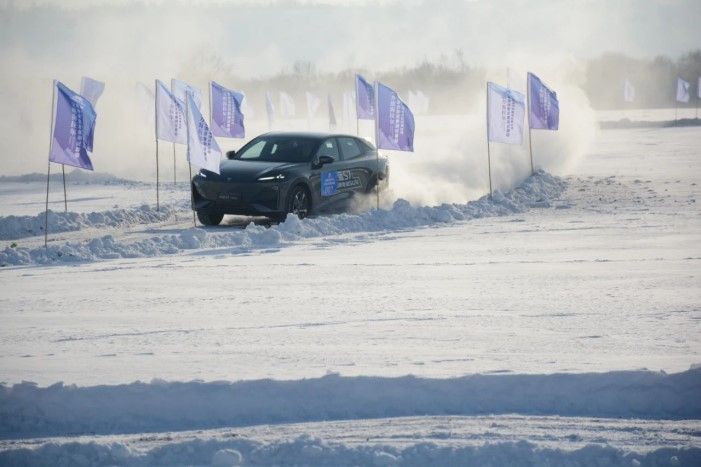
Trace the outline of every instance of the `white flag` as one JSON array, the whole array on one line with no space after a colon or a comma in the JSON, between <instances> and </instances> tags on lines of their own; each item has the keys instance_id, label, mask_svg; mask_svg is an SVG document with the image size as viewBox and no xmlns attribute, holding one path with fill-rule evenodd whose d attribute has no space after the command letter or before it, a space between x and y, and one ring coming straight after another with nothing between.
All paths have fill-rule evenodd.
<instances>
[{"instance_id":1,"label":"white flag","mask_svg":"<svg viewBox=\"0 0 701 467\"><path fill-rule=\"evenodd\" d=\"M156 138L180 144L187 144L184 114L184 103L175 97L168 89L162 81L156 79L156 99L155 103L156 111Z\"/></svg>"},{"instance_id":2,"label":"white flag","mask_svg":"<svg viewBox=\"0 0 701 467\"><path fill-rule=\"evenodd\" d=\"M218 174L220 173L220 162L222 153L206 121L201 114L192 95L188 92L186 96L187 116L187 157L189 162L197 166Z\"/></svg>"},{"instance_id":3,"label":"white flag","mask_svg":"<svg viewBox=\"0 0 701 467\"><path fill-rule=\"evenodd\" d=\"M337 121L336 119L334 107L330 95L327 96L328 108L329 126L330 130L335 130L337 127Z\"/></svg>"},{"instance_id":4,"label":"white flag","mask_svg":"<svg viewBox=\"0 0 701 467\"><path fill-rule=\"evenodd\" d=\"M488 137L489 141L520 145L523 141L523 125L525 113L525 104L524 95L520 93L489 82L488 85Z\"/></svg>"},{"instance_id":5,"label":"white flag","mask_svg":"<svg viewBox=\"0 0 701 467\"><path fill-rule=\"evenodd\" d=\"M635 89L631 83L627 78L624 83L624 98L625 102L633 102L635 98Z\"/></svg>"},{"instance_id":6,"label":"white flag","mask_svg":"<svg viewBox=\"0 0 701 467\"><path fill-rule=\"evenodd\" d=\"M429 104L429 98L421 91L414 91L410 90L408 94L408 104L411 109L417 114L425 114L428 112Z\"/></svg>"},{"instance_id":7,"label":"white flag","mask_svg":"<svg viewBox=\"0 0 701 467\"><path fill-rule=\"evenodd\" d=\"M321 102L319 98L315 95L309 92L306 92L307 110L309 119L313 118L317 111L319 107Z\"/></svg>"},{"instance_id":8,"label":"white flag","mask_svg":"<svg viewBox=\"0 0 701 467\"><path fill-rule=\"evenodd\" d=\"M296 113L295 110L295 105L294 101L290 95L286 93L281 91L279 94L280 106L279 111L281 117L294 117Z\"/></svg>"},{"instance_id":9,"label":"white flag","mask_svg":"<svg viewBox=\"0 0 701 467\"><path fill-rule=\"evenodd\" d=\"M82 77L81 82L81 88L80 95L84 97L95 107L98 99L104 91L105 83L92 79L88 77Z\"/></svg>"},{"instance_id":10,"label":"white flag","mask_svg":"<svg viewBox=\"0 0 701 467\"><path fill-rule=\"evenodd\" d=\"M265 96L266 100L265 105L266 103L266 111L269 128L271 128L275 118L275 110L270 92L266 92Z\"/></svg>"},{"instance_id":11,"label":"white flag","mask_svg":"<svg viewBox=\"0 0 701 467\"><path fill-rule=\"evenodd\" d=\"M175 79L171 79L171 91L175 97L184 103L186 98L186 93L189 92L191 93L197 107L201 112L202 106L202 95L201 91L197 88L181 80Z\"/></svg>"},{"instance_id":12,"label":"white flag","mask_svg":"<svg viewBox=\"0 0 701 467\"><path fill-rule=\"evenodd\" d=\"M690 99L690 83L687 82L680 78L678 78L676 100L683 103L688 103Z\"/></svg>"}]
</instances>

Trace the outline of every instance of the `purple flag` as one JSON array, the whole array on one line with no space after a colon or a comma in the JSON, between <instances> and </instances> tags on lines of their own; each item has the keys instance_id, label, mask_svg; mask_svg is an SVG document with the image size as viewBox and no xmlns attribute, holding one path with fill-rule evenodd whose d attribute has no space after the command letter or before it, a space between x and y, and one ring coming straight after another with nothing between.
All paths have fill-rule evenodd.
<instances>
[{"instance_id":1,"label":"purple flag","mask_svg":"<svg viewBox=\"0 0 701 467\"><path fill-rule=\"evenodd\" d=\"M374 120L375 116L374 105L375 100L373 87L360 75L356 75L356 113L358 119L367 119Z\"/></svg>"},{"instance_id":2,"label":"purple flag","mask_svg":"<svg viewBox=\"0 0 701 467\"><path fill-rule=\"evenodd\" d=\"M538 77L529 72L528 77L529 109L529 125L531 129L537 129L558 130L559 124L559 104L556 93L548 88Z\"/></svg>"},{"instance_id":3,"label":"purple flag","mask_svg":"<svg viewBox=\"0 0 701 467\"><path fill-rule=\"evenodd\" d=\"M71 90L57 80L55 84L57 96L52 140L49 157L49 161L89 170L94 170L90 157L91 148L89 142L89 136L94 129L96 114L92 105L87 99Z\"/></svg>"},{"instance_id":4,"label":"purple flag","mask_svg":"<svg viewBox=\"0 0 701 467\"><path fill-rule=\"evenodd\" d=\"M211 82L211 97L212 101L211 120L211 132L216 136L232 138L245 138L244 117L241 107L244 97L242 93L228 89L214 82Z\"/></svg>"},{"instance_id":5,"label":"purple flag","mask_svg":"<svg viewBox=\"0 0 701 467\"><path fill-rule=\"evenodd\" d=\"M377 99L378 114L377 131L377 144L378 149L383 149L403 151L413 151L413 144L415 125L413 114L409 108L392 89L378 82L376 90L378 94Z\"/></svg>"}]
</instances>

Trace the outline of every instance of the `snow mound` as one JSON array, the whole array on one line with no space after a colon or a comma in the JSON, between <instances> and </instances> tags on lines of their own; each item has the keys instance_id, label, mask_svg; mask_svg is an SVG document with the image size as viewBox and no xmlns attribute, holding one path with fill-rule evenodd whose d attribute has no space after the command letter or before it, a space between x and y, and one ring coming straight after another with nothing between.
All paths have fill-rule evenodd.
<instances>
[{"instance_id":1,"label":"snow mound","mask_svg":"<svg viewBox=\"0 0 701 467\"><path fill-rule=\"evenodd\" d=\"M49 234L74 231L89 228L122 227L132 225L162 222L173 217L175 211L172 207L164 206L159 211L148 205L143 205L137 208L125 209L115 209L106 211L86 213L48 211L48 226ZM44 234L45 221L45 211L35 216L14 216L0 217L0 240L14 240Z\"/></svg>"},{"instance_id":2,"label":"snow mound","mask_svg":"<svg viewBox=\"0 0 701 467\"><path fill-rule=\"evenodd\" d=\"M243 438L227 440L196 439L183 442L172 442L141 451L118 442L104 444L93 442L47 443L35 448L14 449L0 452L0 465L25 466L46 465L79 467L83 466L206 465L220 466L255 465L391 466L462 465L497 466L607 466L611 467L652 466L697 466L701 453L701 448L662 448L645 453L629 452L611 446L594 444L571 450L540 447L527 441L488 443L478 446L442 446L432 443L416 443L403 448L378 444L349 445L341 443L331 443L309 436L300 436L291 440L274 441L269 443Z\"/></svg>"},{"instance_id":3,"label":"snow mound","mask_svg":"<svg viewBox=\"0 0 701 467\"><path fill-rule=\"evenodd\" d=\"M137 382L126 385L81 387L59 383L44 388L25 382L11 386L0 386L0 438L8 439L58 435L131 433L189 430L264 424L432 415L458 415L511 414L653 419L701 419L701 369L676 374L634 371L582 374L527 375L477 375L448 379L432 379L409 376L399 378L326 376L322 378L293 381L260 380L235 382Z\"/></svg>"},{"instance_id":4,"label":"snow mound","mask_svg":"<svg viewBox=\"0 0 701 467\"><path fill-rule=\"evenodd\" d=\"M342 214L301 220L290 214L284 223L268 228L251 224L245 230L203 231L197 233L165 234L127 243L120 242L110 236L77 242L32 249L6 247L0 254L0 266L94 261L102 259L148 257L172 254L195 248L234 248L235 253L274 247L307 238L365 232L394 231L464 221L471 219L492 216L500 216L523 212L529 209L547 207L562 194L566 186L564 181L543 171L538 171L527 179L518 187L507 193L496 192L491 198L487 196L465 204L444 204L432 207L414 207L404 200L397 200L390 210L375 210L359 214Z\"/></svg>"}]
</instances>

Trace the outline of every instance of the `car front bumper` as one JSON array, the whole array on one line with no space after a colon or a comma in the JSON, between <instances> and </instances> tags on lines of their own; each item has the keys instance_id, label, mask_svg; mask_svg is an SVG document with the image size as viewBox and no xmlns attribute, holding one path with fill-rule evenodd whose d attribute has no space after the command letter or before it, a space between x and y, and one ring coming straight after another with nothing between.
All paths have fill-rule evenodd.
<instances>
[{"instance_id":1,"label":"car front bumper","mask_svg":"<svg viewBox=\"0 0 701 467\"><path fill-rule=\"evenodd\" d=\"M220 180L209 180L198 174L191 181L192 207L196 210L205 210L227 214L250 215L273 215L285 212L284 203L287 187L284 183L271 182L267 183L239 183Z\"/></svg>"}]
</instances>

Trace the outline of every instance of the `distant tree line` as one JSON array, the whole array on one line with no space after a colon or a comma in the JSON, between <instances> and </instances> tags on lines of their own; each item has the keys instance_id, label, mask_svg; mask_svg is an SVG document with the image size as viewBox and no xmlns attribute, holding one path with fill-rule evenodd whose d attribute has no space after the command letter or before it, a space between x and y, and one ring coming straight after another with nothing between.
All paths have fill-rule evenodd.
<instances>
[{"instance_id":1,"label":"distant tree line","mask_svg":"<svg viewBox=\"0 0 701 467\"><path fill-rule=\"evenodd\" d=\"M339 113L342 93L353 89L355 73L363 74L369 79L378 79L390 85L403 96L407 96L410 90L420 90L430 97L430 113L462 113L475 106L477 99L482 99L487 72L484 68L472 67L466 64L462 52L458 50L451 55L443 57L436 62L425 61L415 66L375 73L365 70L346 70L336 73L320 72L312 62L298 61L288 69L270 75L261 70L263 77L242 79L219 57L201 53L197 58L196 66L183 70L183 75L200 82L206 82L211 79L245 91L252 106L262 113L266 91L272 91L274 104L278 102L277 91L285 91L295 99L298 115L305 115L305 92L309 90L325 100L327 95L331 97ZM701 75L701 50L694 50L674 60L664 56L648 59L638 59L619 54L608 53L585 62L584 75L576 78L588 96L592 105L596 109L675 107L677 76L691 83L691 102L685 106L696 106L698 80ZM626 78L635 86L635 101L630 104L623 101L623 88Z\"/></svg>"}]
</instances>

